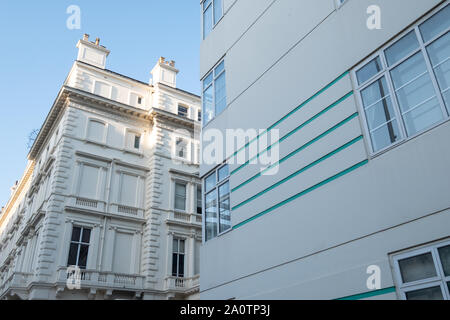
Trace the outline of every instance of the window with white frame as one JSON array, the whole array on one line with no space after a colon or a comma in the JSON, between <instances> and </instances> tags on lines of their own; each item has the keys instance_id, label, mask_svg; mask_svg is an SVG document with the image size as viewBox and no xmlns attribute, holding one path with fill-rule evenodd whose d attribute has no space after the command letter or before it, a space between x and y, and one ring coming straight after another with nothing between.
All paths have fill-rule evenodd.
<instances>
[{"instance_id":1,"label":"window with white frame","mask_svg":"<svg viewBox=\"0 0 450 320\"><path fill-rule=\"evenodd\" d=\"M106 138L107 128L106 123L100 120L94 119L89 119L87 128L86 139L93 142L97 142L103 144L107 143L106 142Z\"/></svg>"},{"instance_id":2,"label":"window with white frame","mask_svg":"<svg viewBox=\"0 0 450 320\"><path fill-rule=\"evenodd\" d=\"M398 288L401 294L401 298L407 300L450 300L450 241L442 242L423 248L393 256L394 267Z\"/></svg>"},{"instance_id":3,"label":"window with white frame","mask_svg":"<svg viewBox=\"0 0 450 320\"><path fill-rule=\"evenodd\" d=\"M187 190L187 186L185 183L181 183L177 182L176 184L175 182L175 190L174 197L175 195L174 202L174 206L175 210L187 211L186 210L186 201L187 197L186 194Z\"/></svg>"},{"instance_id":4,"label":"window with white frame","mask_svg":"<svg viewBox=\"0 0 450 320\"><path fill-rule=\"evenodd\" d=\"M179 278L184 278L185 274L184 270L185 268L185 240L174 238L173 241L172 267L172 276Z\"/></svg>"},{"instance_id":5,"label":"window with white frame","mask_svg":"<svg viewBox=\"0 0 450 320\"><path fill-rule=\"evenodd\" d=\"M386 149L392 145L416 135L440 123L449 118L450 112L450 4L446 6L409 30L399 39L385 47L368 61L356 69L354 74L363 115L366 125L366 131L371 141L372 154Z\"/></svg>"},{"instance_id":6,"label":"window with white frame","mask_svg":"<svg viewBox=\"0 0 450 320\"><path fill-rule=\"evenodd\" d=\"M140 150L141 142L141 134L138 133L130 130L126 130L126 149L131 150L139 151Z\"/></svg>"},{"instance_id":7,"label":"window with white frame","mask_svg":"<svg viewBox=\"0 0 450 320\"><path fill-rule=\"evenodd\" d=\"M204 40L223 16L223 5L222 0L204 0L201 5L202 5L203 19L202 17L203 23L203 38Z\"/></svg>"},{"instance_id":8,"label":"window with white frame","mask_svg":"<svg viewBox=\"0 0 450 320\"><path fill-rule=\"evenodd\" d=\"M225 109L227 105L226 96L226 83L225 64L223 59L203 80L203 124L205 125L210 122L213 118L221 113Z\"/></svg>"},{"instance_id":9,"label":"window with white frame","mask_svg":"<svg viewBox=\"0 0 450 320\"><path fill-rule=\"evenodd\" d=\"M178 105L178 114L179 116L187 118L188 116L188 111L189 111L188 107L182 105Z\"/></svg>"},{"instance_id":10,"label":"window with white frame","mask_svg":"<svg viewBox=\"0 0 450 320\"><path fill-rule=\"evenodd\" d=\"M72 230L72 233L70 245L68 261L68 266L76 266L82 269L86 269L89 250L90 241L91 233L91 229L86 228L82 227L78 227L74 226Z\"/></svg>"},{"instance_id":11,"label":"window with white frame","mask_svg":"<svg viewBox=\"0 0 450 320\"><path fill-rule=\"evenodd\" d=\"M188 158L188 154L189 150L188 149L188 143L187 139L179 137L175 139L175 153L176 157L186 159Z\"/></svg>"},{"instance_id":12,"label":"window with white frame","mask_svg":"<svg viewBox=\"0 0 450 320\"><path fill-rule=\"evenodd\" d=\"M229 169L228 165L224 165L215 171L204 179L205 197L205 241L210 240L227 231L231 228L230 194L229 173Z\"/></svg>"}]
</instances>

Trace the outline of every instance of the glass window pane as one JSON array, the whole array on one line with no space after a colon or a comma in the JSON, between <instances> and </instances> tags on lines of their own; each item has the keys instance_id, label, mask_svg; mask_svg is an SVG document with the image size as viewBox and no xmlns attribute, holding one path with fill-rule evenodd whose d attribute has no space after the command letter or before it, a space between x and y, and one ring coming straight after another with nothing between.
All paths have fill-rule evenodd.
<instances>
[{"instance_id":1,"label":"glass window pane","mask_svg":"<svg viewBox=\"0 0 450 320\"><path fill-rule=\"evenodd\" d=\"M180 210L186 210L186 185L180 184L177 183L175 186L175 209Z\"/></svg>"},{"instance_id":2,"label":"glass window pane","mask_svg":"<svg viewBox=\"0 0 450 320\"><path fill-rule=\"evenodd\" d=\"M78 246L77 244L72 244L74 243L70 244L70 247L68 261L68 266L75 266L77 262Z\"/></svg>"},{"instance_id":3,"label":"glass window pane","mask_svg":"<svg viewBox=\"0 0 450 320\"><path fill-rule=\"evenodd\" d=\"M217 236L217 197L216 190L215 190L210 193L206 195L205 202L205 226L206 228L205 233L206 237L206 241L211 239Z\"/></svg>"},{"instance_id":4,"label":"glass window pane","mask_svg":"<svg viewBox=\"0 0 450 320\"><path fill-rule=\"evenodd\" d=\"M395 118L395 114L390 94L385 77L382 77L369 86L365 89L361 91L361 95L366 116L367 123L371 136L374 151L378 151L386 147L400 139L400 133L398 123Z\"/></svg>"},{"instance_id":5,"label":"glass window pane","mask_svg":"<svg viewBox=\"0 0 450 320\"><path fill-rule=\"evenodd\" d=\"M372 145L375 152L383 149L400 139L400 134L397 120L394 120L385 124L371 132Z\"/></svg>"},{"instance_id":6,"label":"glass window pane","mask_svg":"<svg viewBox=\"0 0 450 320\"><path fill-rule=\"evenodd\" d=\"M81 245L80 248L80 250L78 262L78 267L82 269L86 269L89 247L88 245Z\"/></svg>"},{"instance_id":7,"label":"glass window pane","mask_svg":"<svg viewBox=\"0 0 450 320\"><path fill-rule=\"evenodd\" d=\"M443 300L443 297L442 292L440 286L436 286L438 287L435 287L423 289L412 291L406 293L407 300Z\"/></svg>"},{"instance_id":8,"label":"glass window pane","mask_svg":"<svg viewBox=\"0 0 450 320\"><path fill-rule=\"evenodd\" d=\"M377 74L383 69L382 66L381 62L380 57L377 57L356 72L356 75L358 80L358 84L360 84L364 83L371 78Z\"/></svg>"},{"instance_id":9,"label":"glass window pane","mask_svg":"<svg viewBox=\"0 0 450 320\"><path fill-rule=\"evenodd\" d=\"M389 66L391 66L405 57L419 47L419 43L416 34L413 30L401 39L385 50L387 61Z\"/></svg>"},{"instance_id":10,"label":"glass window pane","mask_svg":"<svg viewBox=\"0 0 450 320\"><path fill-rule=\"evenodd\" d=\"M215 92L215 109L216 115L220 114L226 107L226 91L225 76L225 72L223 72L215 81L215 86L214 84Z\"/></svg>"},{"instance_id":11,"label":"glass window pane","mask_svg":"<svg viewBox=\"0 0 450 320\"><path fill-rule=\"evenodd\" d=\"M90 243L91 230L89 229L83 229L82 242L85 243Z\"/></svg>"},{"instance_id":12,"label":"glass window pane","mask_svg":"<svg viewBox=\"0 0 450 320\"><path fill-rule=\"evenodd\" d=\"M205 125L213 119L215 115L215 112L213 102L213 86L211 86L203 92L203 120Z\"/></svg>"},{"instance_id":13,"label":"glass window pane","mask_svg":"<svg viewBox=\"0 0 450 320\"><path fill-rule=\"evenodd\" d=\"M224 166L218 170L218 181L220 182L227 178L229 175L229 167L230 166L226 165Z\"/></svg>"},{"instance_id":14,"label":"glass window pane","mask_svg":"<svg viewBox=\"0 0 450 320\"><path fill-rule=\"evenodd\" d=\"M209 176L205 179L205 191L208 192L213 188L215 187L216 183L216 176L215 172Z\"/></svg>"},{"instance_id":15,"label":"glass window pane","mask_svg":"<svg viewBox=\"0 0 450 320\"><path fill-rule=\"evenodd\" d=\"M179 252L181 253L185 253L185 242L184 240L180 240L179 243Z\"/></svg>"},{"instance_id":16,"label":"glass window pane","mask_svg":"<svg viewBox=\"0 0 450 320\"><path fill-rule=\"evenodd\" d=\"M220 233L224 232L230 229L231 227L230 201L229 186L229 182L227 182L219 188L220 210Z\"/></svg>"},{"instance_id":17,"label":"glass window pane","mask_svg":"<svg viewBox=\"0 0 450 320\"><path fill-rule=\"evenodd\" d=\"M431 252L424 254L408 258L398 261L403 282L403 283L407 283L416 281L436 277L437 276Z\"/></svg>"},{"instance_id":18,"label":"glass window pane","mask_svg":"<svg viewBox=\"0 0 450 320\"><path fill-rule=\"evenodd\" d=\"M225 69L224 62L225 61L223 61L215 68L214 73L214 74L216 77Z\"/></svg>"},{"instance_id":19,"label":"glass window pane","mask_svg":"<svg viewBox=\"0 0 450 320\"><path fill-rule=\"evenodd\" d=\"M175 253L178 253L178 239L173 239L173 250L171 250Z\"/></svg>"},{"instance_id":20,"label":"glass window pane","mask_svg":"<svg viewBox=\"0 0 450 320\"><path fill-rule=\"evenodd\" d=\"M214 0L214 24L215 24L219 21L222 16L222 0Z\"/></svg>"},{"instance_id":21,"label":"glass window pane","mask_svg":"<svg viewBox=\"0 0 450 320\"><path fill-rule=\"evenodd\" d=\"M178 258L178 277L183 278L184 276L184 255L179 255Z\"/></svg>"},{"instance_id":22,"label":"glass window pane","mask_svg":"<svg viewBox=\"0 0 450 320\"><path fill-rule=\"evenodd\" d=\"M450 113L450 33L448 33L437 40L427 47L427 49L441 92L446 105Z\"/></svg>"},{"instance_id":23,"label":"glass window pane","mask_svg":"<svg viewBox=\"0 0 450 320\"><path fill-rule=\"evenodd\" d=\"M423 38L425 43L427 42L435 37L439 34L443 32L450 27L450 4L445 7L425 22L419 27Z\"/></svg>"},{"instance_id":24,"label":"glass window pane","mask_svg":"<svg viewBox=\"0 0 450 320\"><path fill-rule=\"evenodd\" d=\"M205 39L212 29L212 6L209 6L203 14L203 39Z\"/></svg>"},{"instance_id":25,"label":"glass window pane","mask_svg":"<svg viewBox=\"0 0 450 320\"><path fill-rule=\"evenodd\" d=\"M202 214L202 191L201 187L198 187L197 190L197 214Z\"/></svg>"},{"instance_id":26,"label":"glass window pane","mask_svg":"<svg viewBox=\"0 0 450 320\"><path fill-rule=\"evenodd\" d=\"M172 276L177 277L178 275L178 256L177 254L173 254L172 259Z\"/></svg>"},{"instance_id":27,"label":"glass window pane","mask_svg":"<svg viewBox=\"0 0 450 320\"><path fill-rule=\"evenodd\" d=\"M436 93L426 66L424 58L421 51L401 64L391 71L392 78L401 111L404 117L408 135L412 135L427 128L443 119L443 115L438 101L436 97Z\"/></svg>"},{"instance_id":28,"label":"glass window pane","mask_svg":"<svg viewBox=\"0 0 450 320\"><path fill-rule=\"evenodd\" d=\"M442 266L445 276L450 276L450 245L443 247L438 249Z\"/></svg>"},{"instance_id":29,"label":"glass window pane","mask_svg":"<svg viewBox=\"0 0 450 320\"><path fill-rule=\"evenodd\" d=\"M212 0L205 0L203 3L203 10L204 10L211 4Z\"/></svg>"},{"instance_id":30,"label":"glass window pane","mask_svg":"<svg viewBox=\"0 0 450 320\"><path fill-rule=\"evenodd\" d=\"M72 231L72 236L71 240L75 242L79 242L80 240L81 230L82 229L78 227L74 227Z\"/></svg>"}]
</instances>

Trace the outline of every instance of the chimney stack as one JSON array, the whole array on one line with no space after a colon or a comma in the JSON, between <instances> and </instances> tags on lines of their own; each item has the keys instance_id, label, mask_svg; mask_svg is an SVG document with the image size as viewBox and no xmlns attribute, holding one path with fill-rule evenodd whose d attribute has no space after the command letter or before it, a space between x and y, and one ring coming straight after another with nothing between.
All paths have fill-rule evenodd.
<instances>
[{"instance_id":1,"label":"chimney stack","mask_svg":"<svg viewBox=\"0 0 450 320\"><path fill-rule=\"evenodd\" d=\"M176 88L176 77L179 71L175 67L175 60L166 61L166 57L160 57L157 63L151 72L153 80L153 84L161 83L167 85L171 87Z\"/></svg>"},{"instance_id":2,"label":"chimney stack","mask_svg":"<svg viewBox=\"0 0 450 320\"><path fill-rule=\"evenodd\" d=\"M89 41L89 34L84 34L83 38L78 42L77 47L79 49L78 56L77 60L98 67L102 69L106 69L106 59L110 52L105 47L100 45L100 38L96 38L95 42Z\"/></svg>"}]
</instances>

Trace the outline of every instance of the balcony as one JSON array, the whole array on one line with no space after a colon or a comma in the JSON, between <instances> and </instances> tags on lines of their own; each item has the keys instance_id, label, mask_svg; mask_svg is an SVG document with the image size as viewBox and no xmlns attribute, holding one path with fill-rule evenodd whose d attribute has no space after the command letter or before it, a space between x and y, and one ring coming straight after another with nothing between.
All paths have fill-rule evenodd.
<instances>
[{"instance_id":1,"label":"balcony","mask_svg":"<svg viewBox=\"0 0 450 320\"><path fill-rule=\"evenodd\" d=\"M202 223L202 216L198 214L187 213L183 212L175 211L169 211L166 220L167 223L174 223L189 224L196 225L201 227Z\"/></svg>"},{"instance_id":2,"label":"balcony","mask_svg":"<svg viewBox=\"0 0 450 320\"><path fill-rule=\"evenodd\" d=\"M144 284L145 276L126 274L122 274L107 272L101 272L94 270L82 270L78 276L78 277L81 283L81 287L98 288L116 289L117 290L121 289L134 290L143 290ZM57 274L57 282L66 285L70 275L67 271L67 268L63 267L58 269ZM74 276L75 279L77 276Z\"/></svg>"},{"instance_id":3,"label":"balcony","mask_svg":"<svg viewBox=\"0 0 450 320\"><path fill-rule=\"evenodd\" d=\"M0 286L0 297L1 297L5 294L7 290L12 289L23 289L27 288L32 281L33 279L33 274L29 273L25 273L18 272L11 274Z\"/></svg>"},{"instance_id":4,"label":"balcony","mask_svg":"<svg viewBox=\"0 0 450 320\"><path fill-rule=\"evenodd\" d=\"M177 277L169 276L165 278L165 289L171 291L176 291L184 293L186 293L200 289L199 288L199 280L200 276L199 275L189 278L181 278Z\"/></svg>"}]
</instances>

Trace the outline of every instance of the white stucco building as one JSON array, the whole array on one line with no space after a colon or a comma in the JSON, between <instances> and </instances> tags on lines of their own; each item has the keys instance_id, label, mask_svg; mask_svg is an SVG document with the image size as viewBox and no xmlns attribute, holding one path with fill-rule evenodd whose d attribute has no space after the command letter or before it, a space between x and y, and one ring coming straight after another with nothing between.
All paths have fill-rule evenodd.
<instances>
[{"instance_id":1,"label":"white stucco building","mask_svg":"<svg viewBox=\"0 0 450 320\"><path fill-rule=\"evenodd\" d=\"M200 97L177 88L176 83L177 71L174 61L159 60L152 71L153 83L144 83L106 69L106 60L110 52L97 41L92 42L87 34L78 43L79 54L52 107L29 154L29 161L23 177L14 188L11 198L0 215L0 299L198 299L199 263L199 249L201 242L201 185L198 175L198 138L194 133L201 120ZM67 269L76 265L80 270L81 288L71 290L76 283Z\"/></svg>"},{"instance_id":2,"label":"white stucco building","mask_svg":"<svg viewBox=\"0 0 450 320\"><path fill-rule=\"evenodd\" d=\"M202 299L450 299L450 2L438 0L205 0L200 2L202 17L201 71L204 115L203 130L204 150L209 152L212 129L219 130L224 137L227 129L261 130L258 136L249 138L212 164L201 163L200 174L204 182L204 244L201 250L201 275L200 294ZM280 157L268 165L235 162L237 156L251 153L254 146L259 146L254 161L278 149ZM279 136L270 151L260 143L277 132ZM273 167L278 167L277 174L265 175Z\"/></svg>"}]
</instances>

